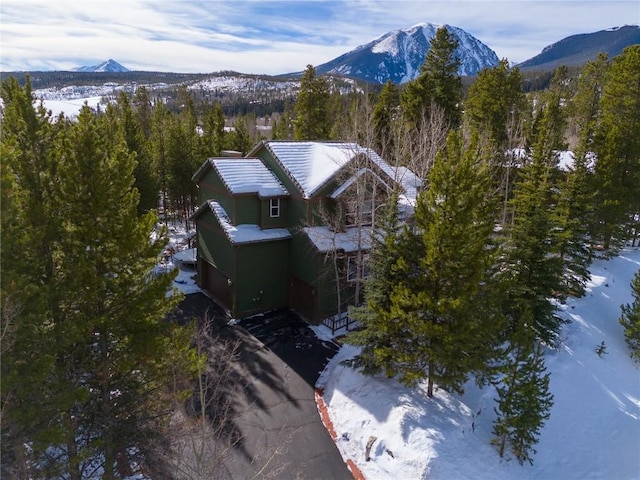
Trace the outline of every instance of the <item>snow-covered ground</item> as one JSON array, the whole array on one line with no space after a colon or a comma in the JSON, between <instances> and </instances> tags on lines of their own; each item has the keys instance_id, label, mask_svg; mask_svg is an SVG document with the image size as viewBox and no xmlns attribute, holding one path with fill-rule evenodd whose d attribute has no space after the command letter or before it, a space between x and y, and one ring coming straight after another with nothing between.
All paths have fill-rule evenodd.
<instances>
[{"instance_id":1,"label":"snow-covered ground","mask_svg":"<svg viewBox=\"0 0 640 480\"><path fill-rule=\"evenodd\" d=\"M90 97L74 99L42 99L45 108L51 111L54 118L58 116L60 113L64 113L65 117L74 118L78 115L82 107L85 103L92 109L97 110L98 106L101 103L102 97L98 96L94 97ZM102 110L106 108L106 105L101 105Z\"/></svg>"},{"instance_id":2,"label":"snow-covered ground","mask_svg":"<svg viewBox=\"0 0 640 480\"><path fill-rule=\"evenodd\" d=\"M546 365L551 374L550 387L555 402L549 419L541 432L533 465L519 465L515 459L501 459L490 443L494 409L494 393L491 388L479 389L470 381L463 396L455 396L438 389L431 400L426 397L425 388L407 389L394 380L383 377L367 377L340 363L358 353L354 346L345 345L329 363L319 379L317 386L324 389L324 399L338 439L337 445L344 458L354 461L367 479L421 479L438 480L461 479L525 479L548 480L581 479L640 479L640 367L631 361L619 322L620 304L632 302L630 283L634 274L640 267L640 249L624 249L620 255L608 261L596 261L591 268L592 278L584 298L568 300L560 309L562 315L572 321L564 328L561 348L546 353ZM375 437L370 453L370 461L365 461L365 448L371 437ZM328 328L314 327L319 336L329 337ZM598 357L595 351L603 341L607 352Z\"/></svg>"},{"instance_id":3,"label":"snow-covered ground","mask_svg":"<svg viewBox=\"0 0 640 480\"><path fill-rule=\"evenodd\" d=\"M155 273L161 273L178 269L178 274L174 280L173 286L185 294L195 293L201 291L195 280L196 270L195 266L196 252L196 248L189 248L189 240L195 232L195 230L186 231L184 226L175 223L169 223L169 242L155 268ZM168 296L172 293L168 291Z\"/></svg>"}]
</instances>

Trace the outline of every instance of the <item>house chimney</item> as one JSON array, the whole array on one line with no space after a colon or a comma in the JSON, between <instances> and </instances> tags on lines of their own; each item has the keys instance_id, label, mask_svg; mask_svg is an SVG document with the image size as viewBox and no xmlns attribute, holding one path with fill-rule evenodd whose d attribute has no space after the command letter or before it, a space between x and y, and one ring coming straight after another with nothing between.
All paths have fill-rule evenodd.
<instances>
[{"instance_id":1,"label":"house chimney","mask_svg":"<svg viewBox=\"0 0 640 480\"><path fill-rule=\"evenodd\" d=\"M233 150L222 150L220 156L223 157L241 158L242 156L242 152Z\"/></svg>"}]
</instances>

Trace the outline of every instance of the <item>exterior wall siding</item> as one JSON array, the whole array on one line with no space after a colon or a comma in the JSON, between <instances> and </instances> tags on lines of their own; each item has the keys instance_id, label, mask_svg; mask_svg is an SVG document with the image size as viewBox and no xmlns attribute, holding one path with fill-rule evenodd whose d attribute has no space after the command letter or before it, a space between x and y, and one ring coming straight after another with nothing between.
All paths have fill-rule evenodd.
<instances>
[{"instance_id":1,"label":"exterior wall siding","mask_svg":"<svg viewBox=\"0 0 640 480\"><path fill-rule=\"evenodd\" d=\"M236 299L233 315L241 316L257 312L280 308L289 307L288 286L288 258L289 240L254 243L236 246L237 252L237 266Z\"/></svg>"},{"instance_id":2,"label":"exterior wall siding","mask_svg":"<svg viewBox=\"0 0 640 480\"><path fill-rule=\"evenodd\" d=\"M199 180L199 199L201 203L209 199L216 199L226 211L234 225L256 224L263 228L288 228L292 235L291 239L285 240L232 245L211 211L202 212L197 219L198 265L200 278L213 279L208 284L218 289L233 316L240 317L273 309L297 307L309 320L317 322L346 309L354 300L354 284L346 281L345 257L338 257L339 280L334 270L332 255L317 251L304 232L302 227L326 224L318 213L323 202L330 211L335 206L328 197L342 181L343 175L339 174L336 180L325 185L310 199L305 199L294 182L286 173L267 148L263 147L254 152L288 190L289 196L280 198L280 214L277 218L270 215L270 198L262 199L256 194L231 195L212 167ZM341 309L337 306L336 280L340 286Z\"/></svg>"},{"instance_id":3,"label":"exterior wall siding","mask_svg":"<svg viewBox=\"0 0 640 480\"><path fill-rule=\"evenodd\" d=\"M234 196L234 205L231 211L227 210L227 214L230 216L231 220L234 225L249 224L259 225L261 217L262 203L256 194L249 195Z\"/></svg>"},{"instance_id":4,"label":"exterior wall siding","mask_svg":"<svg viewBox=\"0 0 640 480\"><path fill-rule=\"evenodd\" d=\"M289 209L288 206L289 199L285 197L279 198L280 211L278 217L272 217L270 206L271 199L267 198L261 199L261 217L260 226L263 228L283 228L287 227L287 214Z\"/></svg>"},{"instance_id":5,"label":"exterior wall siding","mask_svg":"<svg viewBox=\"0 0 640 480\"><path fill-rule=\"evenodd\" d=\"M211 212L201 214L203 215L197 220L197 238L198 256L202 258L225 274L229 278L234 279L235 275L233 261L233 248L228 239L222 230Z\"/></svg>"},{"instance_id":6,"label":"exterior wall siding","mask_svg":"<svg viewBox=\"0 0 640 480\"><path fill-rule=\"evenodd\" d=\"M213 168L209 168L204 176L200 180L198 184L198 200L200 205L207 200L215 198L219 201L220 197L229 197L229 193L224 184Z\"/></svg>"}]
</instances>

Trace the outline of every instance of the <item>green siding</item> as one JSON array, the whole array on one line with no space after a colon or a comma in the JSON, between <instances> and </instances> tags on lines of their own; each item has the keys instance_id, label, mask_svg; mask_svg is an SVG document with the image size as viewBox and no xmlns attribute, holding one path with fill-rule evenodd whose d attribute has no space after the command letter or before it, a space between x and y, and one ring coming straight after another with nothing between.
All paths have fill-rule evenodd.
<instances>
[{"instance_id":1,"label":"green siding","mask_svg":"<svg viewBox=\"0 0 640 480\"><path fill-rule=\"evenodd\" d=\"M207 200L221 197L230 197L229 193L226 187L213 168L209 167L206 173L198 182L198 196L199 204L201 204Z\"/></svg>"},{"instance_id":2,"label":"green siding","mask_svg":"<svg viewBox=\"0 0 640 480\"><path fill-rule=\"evenodd\" d=\"M223 207L234 225L247 224L256 224L264 228L288 228L293 236L288 240L232 245L219 225L211 211L202 212L197 220L198 234L198 254L201 259L213 265L232 282L231 314L237 317L247 316L256 313L291 306L289 295L292 276L296 278L296 285L303 285L299 291L308 292L299 298L313 297L317 299L307 303L316 306L311 319L318 321L337 313L336 280L332 256L317 251L303 231L303 227L323 224L317 212L320 203L332 203L327 197L336 187L339 182L331 182L323 187L311 200L304 199L297 187L266 148L261 148L255 153L282 183L291 195L280 199L280 217L270 217L270 200L259 198L257 194L232 196L214 170L210 168L199 181L199 199L201 203L209 199L216 199ZM347 284L341 264L340 272L342 311L353 301L353 285Z\"/></svg>"},{"instance_id":3,"label":"green siding","mask_svg":"<svg viewBox=\"0 0 640 480\"><path fill-rule=\"evenodd\" d=\"M261 216L261 202L257 195L244 195L242 196L235 196L231 209L226 209L228 215L234 225L249 224L259 225Z\"/></svg>"},{"instance_id":4,"label":"green siding","mask_svg":"<svg viewBox=\"0 0 640 480\"><path fill-rule=\"evenodd\" d=\"M317 259L318 255L317 251L312 245L305 233L300 231L294 233L293 237L290 242L289 265L290 272L301 280L310 285L315 285L318 279L319 272Z\"/></svg>"},{"instance_id":5,"label":"green siding","mask_svg":"<svg viewBox=\"0 0 640 480\"><path fill-rule=\"evenodd\" d=\"M284 240L271 242L236 245L237 264L236 299L234 307L234 314L239 316L261 311L265 311L277 308L283 308L288 306L288 280L287 263L289 241Z\"/></svg>"},{"instance_id":6,"label":"green siding","mask_svg":"<svg viewBox=\"0 0 640 480\"><path fill-rule=\"evenodd\" d=\"M290 229L294 229L296 230L309 224L307 220L307 201L299 198L291 198L288 200L287 217L287 225Z\"/></svg>"},{"instance_id":7,"label":"green siding","mask_svg":"<svg viewBox=\"0 0 640 480\"><path fill-rule=\"evenodd\" d=\"M201 214L196 223L197 227L197 236L198 256L205 260L217 268L229 278L234 278L233 252L233 248L228 239L220 227L212 212L209 211Z\"/></svg>"},{"instance_id":8,"label":"green siding","mask_svg":"<svg viewBox=\"0 0 640 480\"><path fill-rule=\"evenodd\" d=\"M279 198L280 206L280 215L277 217L271 217L270 212L270 198L261 199L261 207L262 215L260 224L262 228L283 228L287 226L287 221L288 203L289 199L285 197Z\"/></svg>"}]
</instances>

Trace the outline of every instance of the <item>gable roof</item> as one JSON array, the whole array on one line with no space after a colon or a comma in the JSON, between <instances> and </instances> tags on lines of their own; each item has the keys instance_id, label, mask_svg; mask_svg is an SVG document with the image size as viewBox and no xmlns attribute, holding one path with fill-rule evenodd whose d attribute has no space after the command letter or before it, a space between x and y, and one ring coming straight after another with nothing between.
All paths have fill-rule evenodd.
<instances>
[{"instance_id":1,"label":"gable roof","mask_svg":"<svg viewBox=\"0 0 640 480\"><path fill-rule=\"evenodd\" d=\"M390 190L390 188L376 173L371 170L367 168L360 168L354 175L350 177L330 194L329 197L333 199L337 199L351 186L355 183L358 178L366 174L372 175L385 189Z\"/></svg>"},{"instance_id":2,"label":"gable roof","mask_svg":"<svg viewBox=\"0 0 640 480\"><path fill-rule=\"evenodd\" d=\"M249 155L253 155L264 145L282 166L286 173L296 185L305 198L310 198L335 177L338 171L358 155L365 155L392 179L394 179L394 170L374 151L354 143L342 142L294 141L267 141L258 145Z\"/></svg>"},{"instance_id":3,"label":"gable roof","mask_svg":"<svg viewBox=\"0 0 640 480\"><path fill-rule=\"evenodd\" d=\"M202 177L208 168L214 168L231 194L249 194L254 193L263 198L287 196L289 193L277 178L264 164L260 158L228 158L211 158L207 159L195 174L192 179L196 182Z\"/></svg>"},{"instance_id":4,"label":"gable roof","mask_svg":"<svg viewBox=\"0 0 640 480\"><path fill-rule=\"evenodd\" d=\"M210 210L214 215L229 241L233 244L242 244L281 240L291 238L291 234L289 230L285 228L279 228L261 229L259 225L251 224L247 224L233 225L229 217L221 204L214 200L207 200L191 215L190 219L195 219L205 211Z\"/></svg>"}]
</instances>

